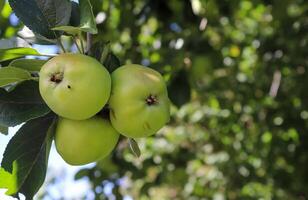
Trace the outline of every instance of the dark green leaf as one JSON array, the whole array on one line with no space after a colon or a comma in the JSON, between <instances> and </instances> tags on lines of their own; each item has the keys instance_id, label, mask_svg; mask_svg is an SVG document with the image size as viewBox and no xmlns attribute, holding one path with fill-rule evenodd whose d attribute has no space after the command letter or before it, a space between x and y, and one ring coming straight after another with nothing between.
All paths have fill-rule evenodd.
<instances>
[{"instance_id":1,"label":"dark green leaf","mask_svg":"<svg viewBox=\"0 0 308 200\"><path fill-rule=\"evenodd\" d=\"M130 148L133 153L136 157L139 157L141 154L138 144L134 139L130 138L128 138Z\"/></svg>"},{"instance_id":2,"label":"dark green leaf","mask_svg":"<svg viewBox=\"0 0 308 200\"><path fill-rule=\"evenodd\" d=\"M79 170L76 174L75 173L74 180L78 180L89 175L89 169L83 169Z\"/></svg>"},{"instance_id":3,"label":"dark green leaf","mask_svg":"<svg viewBox=\"0 0 308 200\"><path fill-rule=\"evenodd\" d=\"M8 189L6 194L10 195L14 195L18 193L23 193L27 199L32 199L43 183L45 179L48 160L54 129L54 115L50 115L32 120L23 125L16 134L10 141L6 148L1 165L0 174L0 187Z\"/></svg>"},{"instance_id":4,"label":"dark green leaf","mask_svg":"<svg viewBox=\"0 0 308 200\"><path fill-rule=\"evenodd\" d=\"M8 133L8 127L2 126L0 126L0 133L4 134L5 135L9 134Z\"/></svg>"},{"instance_id":5,"label":"dark green leaf","mask_svg":"<svg viewBox=\"0 0 308 200\"><path fill-rule=\"evenodd\" d=\"M168 91L170 100L178 107L180 107L186 103L190 101L191 93L191 89L190 87L188 78L185 71L183 70L182 70L175 75L169 84Z\"/></svg>"},{"instance_id":6,"label":"dark green leaf","mask_svg":"<svg viewBox=\"0 0 308 200\"><path fill-rule=\"evenodd\" d=\"M46 60L28 59L17 59L13 61L8 65L10 66L26 70L32 72L36 72L40 71L41 67L47 62Z\"/></svg>"},{"instance_id":7,"label":"dark green leaf","mask_svg":"<svg viewBox=\"0 0 308 200\"><path fill-rule=\"evenodd\" d=\"M1 87L5 86L9 84L21 82L23 81L32 79L31 74L27 71L19 68L11 67L3 67L1 68L0 69L0 87Z\"/></svg>"},{"instance_id":8,"label":"dark green leaf","mask_svg":"<svg viewBox=\"0 0 308 200\"><path fill-rule=\"evenodd\" d=\"M71 5L70 1L66 0L8 0L11 6L15 13L24 24L36 33L44 36L48 38L56 38L57 36L55 32L50 30L52 28L58 26L66 25L69 23L71 12Z\"/></svg>"},{"instance_id":9,"label":"dark green leaf","mask_svg":"<svg viewBox=\"0 0 308 200\"><path fill-rule=\"evenodd\" d=\"M100 41L99 42L95 42L94 45L93 43L88 53L89 56L93 57L97 60L100 61L102 53L106 44L104 42Z\"/></svg>"},{"instance_id":10,"label":"dark green leaf","mask_svg":"<svg viewBox=\"0 0 308 200\"><path fill-rule=\"evenodd\" d=\"M106 58L104 63L103 64L107 69L111 74L115 69L116 69L121 66L120 60L112 53L110 53L106 56L108 57Z\"/></svg>"},{"instance_id":11,"label":"dark green leaf","mask_svg":"<svg viewBox=\"0 0 308 200\"><path fill-rule=\"evenodd\" d=\"M46 105L40 95L38 87L38 83L34 81L26 81L16 86L17 87L13 91L9 92L3 89L0 89L0 125L9 126L14 126L32 119L42 116L46 115L50 110Z\"/></svg>"},{"instance_id":12,"label":"dark green leaf","mask_svg":"<svg viewBox=\"0 0 308 200\"><path fill-rule=\"evenodd\" d=\"M39 54L35 49L31 48L11 48L9 49L0 49L0 62L1 62L18 58L21 58L25 56L30 55L40 56L40 52Z\"/></svg>"},{"instance_id":13,"label":"dark green leaf","mask_svg":"<svg viewBox=\"0 0 308 200\"><path fill-rule=\"evenodd\" d=\"M78 27L80 24L80 11L79 4L75 2L71 2L72 6L72 8L70 20L69 25L74 27Z\"/></svg>"}]
</instances>

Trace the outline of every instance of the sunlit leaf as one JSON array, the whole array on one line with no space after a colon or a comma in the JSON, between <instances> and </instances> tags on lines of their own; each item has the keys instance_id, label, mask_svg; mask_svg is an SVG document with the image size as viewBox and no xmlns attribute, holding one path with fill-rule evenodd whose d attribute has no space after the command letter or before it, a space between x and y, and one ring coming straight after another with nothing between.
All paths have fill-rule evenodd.
<instances>
[{"instance_id":1,"label":"sunlit leaf","mask_svg":"<svg viewBox=\"0 0 308 200\"><path fill-rule=\"evenodd\" d=\"M79 33L83 30L79 27L67 26L57 26L59 27L52 28L52 30L63 31L67 33L68 34L72 35L76 35L81 34Z\"/></svg>"},{"instance_id":2,"label":"sunlit leaf","mask_svg":"<svg viewBox=\"0 0 308 200\"><path fill-rule=\"evenodd\" d=\"M0 68L0 87L2 87L12 83L15 83L23 81L32 79L31 74L27 71L19 68L11 67L4 67Z\"/></svg>"},{"instance_id":3,"label":"sunlit leaf","mask_svg":"<svg viewBox=\"0 0 308 200\"><path fill-rule=\"evenodd\" d=\"M40 56L40 53L35 50L36 49L30 48L10 48L8 49L0 49L0 62L1 62L18 58L21 58L25 56L30 55Z\"/></svg>"}]
</instances>

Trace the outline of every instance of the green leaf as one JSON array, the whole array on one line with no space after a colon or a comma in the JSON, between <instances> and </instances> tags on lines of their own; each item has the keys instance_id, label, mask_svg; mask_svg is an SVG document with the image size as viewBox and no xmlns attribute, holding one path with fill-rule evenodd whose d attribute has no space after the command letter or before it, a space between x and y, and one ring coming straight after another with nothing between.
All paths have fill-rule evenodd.
<instances>
[{"instance_id":1,"label":"green leaf","mask_svg":"<svg viewBox=\"0 0 308 200\"><path fill-rule=\"evenodd\" d=\"M17 60L13 60L9 65L10 66L26 70L32 72L36 72L40 71L41 67L47 62L46 60L28 59L15 59Z\"/></svg>"},{"instance_id":2,"label":"green leaf","mask_svg":"<svg viewBox=\"0 0 308 200\"><path fill-rule=\"evenodd\" d=\"M2 126L0 126L0 133L4 134L5 135L9 134L8 133L8 127Z\"/></svg>"},{"instance_id":3,"label":"green leaf","mask_svg":"<svg viewBox=\"0 0 308 200\"><path fill-rule=\"evenodd\" d=\"M185 71L183 70L182 70L175 75L169 84L168 91L170 100L178 107L180 107L186 103L190 101L191 94L191 90L188 78Z\"/></svg>"},{"instance_id":4,"label":"green leaf","mask_svg":"<svg viewBox=\"0 0 308 200\"><path fill-rule=\"evenodd\" d=\"M92 6L89 0L79 0L80 5L81 19L80 27L83 31L88 32L93 34L97 34L98 31L97 30L96 23L93 12L92 7Z\"/></svg>"},{"instance_id":5,"label":"green leaf","mask_svg":"<svg viewBox=\"0 0 308 200\"><path fill-rule=\"evenodd\" d=\"M1 62L18 58L21 58L28 55L40 56L41 54L36 51L35 49L31 48L11 48L7 49L0 49L0 62Z\"/></svg>"},{"instance_id":6,"label":"green leaf","mask_svg":"<svg viewBox=\"0 0 308 200\"><path fill-rule=\"evenodd\" d=\"M81 17L80 15L80 23L79 27L71 26L59 26L52 28L52 30L63 31L71 35L76 35L80 34L81 31L86 32L94 34L97 34L98 31L97 30L96 24L91 4L89 0L79 0Z\"/></svg>"},{"instance_id":7,"label":"green leaf","mask_svg":"<svg viewBox=\"0 0 308 200\"><path fill-rule=\"evenodd\" d=\"M3 155L0 172L0 187L8 189L7 190L6 194L11 195L15 195L19 193L23 193L27 199L32 199L43 183L45 179L48 160L55 124L55 115L49 115L47 116L32 120L23 125L16 134L9 142Z\"/></svg>"},{"instance_id":8,"label":"green leaf","mask_svg":"<svg viewBox=\"0 0 308 200\"><path fill-rule=\"evenodd\" d=\"M0 87L2 87L12 83L15 83L23 81L32 79L31 74L27 71L19 68L11 67L4 67L0 68Z\"/></svg>"},{"instance_id":9,"label":"green leaf","mask_svg":"<svg viewBox=\"0 0 308 200\"><path fill-rule=\"evenodd\" d=\"M29 120L43 116L50 112L50 110L44 102L40 95L38 87L38 83L34 81L25 81L24 83L18 84L14 90L8 93L5 89L0 89L0 125L7 126L7 127L11 126L15 126Z\"/></svg>"},{"instance_id":10,"label":"green leaf","mask_svg":"<svg viewBox=\"0 0 308 200\"><path fill-rule=\"evenodd\" d=\"M71 12L72 7L70 1L66 0L9 0L10 5L14 11L16 15L22 22L34 32L46 37L47 38L55 38L59 36L55 32L50 30L52 28L58 26L66 25L69 23Z\"/></svg>"},{"instance_id":11,"label":"green leaf","mask_svg":"<svg viewBox=\"0 0 308 200\"><path fill-rule=\"evenodd\" d=\"M133 153L136 157L140 157L141 153L137 142L133 139L132 138L128 138L130 148Z\"/></svg>"},{"instance_id":12,"label":"green leaf","mask_svg":"<svg viewBox=\"0 0 308 200\"><path fill-rule=\"evenodd\" d=\"M77 35L81 33L82 29L80 27L66 26L61 26L53 28L52 29L52 30L63 31L70 35Z\"/></svg>"}]
</instances>

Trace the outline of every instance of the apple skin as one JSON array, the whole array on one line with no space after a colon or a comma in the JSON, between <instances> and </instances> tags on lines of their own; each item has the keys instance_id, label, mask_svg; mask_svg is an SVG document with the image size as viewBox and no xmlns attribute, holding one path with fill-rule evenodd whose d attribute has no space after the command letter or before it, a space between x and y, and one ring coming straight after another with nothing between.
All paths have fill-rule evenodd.
<instances>
[{"instance_id":1,"label":"apple skin","mask_svg":"<svg viewBox=\"0 0 308 200\"><path fill-rule=\"evenodd\" d=\"M62 54L49 60L40 70L39 85L40 93L42 97L51 110L60 116L71 119L78 120L88 119L100 111L109 99L111 88L111 78L109 72L97 61L93 58L80 54Z\"/></svg>"},{"instance_id":2,"label":"apple skin","mask_svg":"<svg viewBox=\"0 0 308 200\"><path fill-rule=\"evenodd\" d=\"M119 133L112 127L109 121L97 116L92 117L92 118L84 120L72 120L63 118L59 118L57 125L55 137L55 143L57 151L66 162L71 165L84 165L93 162L97 161L109 155L114 148L117 143L119 137Z\"/></svg>"},{"instance_id":3,"label":"apple skin","mask_svg":"<svg viewBox=\"0 0 308 200\"><path fill-rule=\"evenodd\" d=\"M112 89L109 101L111 123L115 129L126 137L137 138L146 137L154 134L168 122L170 117L170 103L164 79L157 71L140 65L128 64L116 69L112 74Z\"/></svg>"}]
</instances>

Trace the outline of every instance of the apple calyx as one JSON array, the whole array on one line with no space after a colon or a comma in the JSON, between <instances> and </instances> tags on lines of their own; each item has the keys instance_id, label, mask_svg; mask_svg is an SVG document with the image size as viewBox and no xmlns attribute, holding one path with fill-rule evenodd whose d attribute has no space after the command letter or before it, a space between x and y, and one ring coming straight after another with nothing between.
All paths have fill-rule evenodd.
<instances>
[{"instance_id":1,"label":"apple calyx","mask_svg":"<svg viewBox=\"0 0 308 200\"><path fill-rule=\"evenodd\" d=\"M158 102L157 96L151 94L147 97L146 102L149 106L157 104Z\"/></svg>"},{"instance_id":2,"label":"apple calyx","mask_svg":"<svg viewBox=\"0 0 308 200\"><path fill-rule=\"evenodd\" d=\"M52 82L54 82L58 84L59 83L63 80L63 73L58 73L60 72L56 73L55 73L51 75L50 80Z\"/></svg>"}]
</instances>

